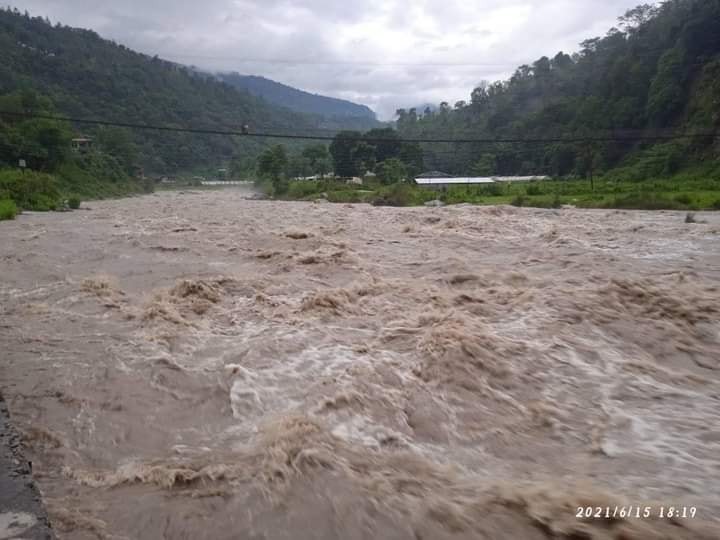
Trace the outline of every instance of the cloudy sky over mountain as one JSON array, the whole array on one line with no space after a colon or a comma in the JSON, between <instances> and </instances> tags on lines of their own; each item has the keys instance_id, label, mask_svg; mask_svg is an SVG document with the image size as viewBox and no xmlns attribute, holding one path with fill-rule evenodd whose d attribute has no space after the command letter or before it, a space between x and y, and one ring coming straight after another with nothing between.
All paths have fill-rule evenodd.
<instances>
[{"instance_id":1,"label":"cloudy sky over mountain","mask_svg":"<svg viewBox=\"0 0 720 540\"><path fill-rule=\"evenodd\" d=\"M602 35L616 23L616 19L640 0L413 0L357 0L349 3L336 0L210 0L198 1L153 0L23 0L16 8L49 17L53 22L93 29L103 36L142 52L209 69L230 70L263 76L313 92L344 98L371 106L383 120L391 117L396 108L428 102L467 100L471 90L481 80L491 81L509 76L517 66L560 51L573 52L584 39Z\"/></svg>"}]
</instances>

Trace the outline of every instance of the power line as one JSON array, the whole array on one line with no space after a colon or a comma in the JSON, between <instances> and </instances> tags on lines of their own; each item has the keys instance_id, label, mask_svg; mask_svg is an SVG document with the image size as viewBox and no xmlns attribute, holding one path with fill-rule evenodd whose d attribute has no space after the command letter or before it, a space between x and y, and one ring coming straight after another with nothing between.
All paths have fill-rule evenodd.
<instances>
[{"instance_id":1,"label":"power line","mask_svg":"<svg viewBox=\"0 0 720 540\"><path fill-rule=\"evenodd\" d=\"M592 137L558 137L536 138L403 138L401 142L409 143L452 144L500 144L504 143L515 144L576 143L613 142L666 141L686 139L712 139L720 137L720 133L712 132L704 133L660 134L652 134L633 136L623 135ZM274 133L263 133L240 130L223 130L142 124L93 119L84 119L22 112L0 111L0 115L4 115L16 117L69 122L79 124L98 125L170 132L175 132L205 135L234 136L257 138L271 138L297 140L333 141L335 137L325 135ZM362 141L370 143L386 143L393 139L381 138L367 138L361 135L355 136L346 136L343 140L354 141Z\"/></svg>"}]
</instances>

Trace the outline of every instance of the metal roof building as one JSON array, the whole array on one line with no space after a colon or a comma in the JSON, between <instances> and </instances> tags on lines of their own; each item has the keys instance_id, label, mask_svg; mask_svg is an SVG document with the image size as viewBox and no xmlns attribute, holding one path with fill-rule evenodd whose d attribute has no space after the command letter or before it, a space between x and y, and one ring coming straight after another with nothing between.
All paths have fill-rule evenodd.
<instances>
[{"instance_id":1,"label":"metal roof building","mask_svg":"<svg viewBox=\"0 0 720 540\"><path fill-rule=\"evenodd\" d=\"M415 182L419 185L424 186L438 186L461 185L472 185L491 184L501 182L525 182L548 179L550 177L544 176L505 176L483 177L431 177L422 175L415 178Z\"/></svg>"},{"instance_id":2,"label":"metal roof building","mask_svg":"<svg viewBox=\"0 0 720 540\"><path fill-rule=\"evenodd\" d=\"M416 177L415 182L419 185L439 185L476 184L488 184L495 183L495 179L488 177Z\"/></svg>"}]
</instances>

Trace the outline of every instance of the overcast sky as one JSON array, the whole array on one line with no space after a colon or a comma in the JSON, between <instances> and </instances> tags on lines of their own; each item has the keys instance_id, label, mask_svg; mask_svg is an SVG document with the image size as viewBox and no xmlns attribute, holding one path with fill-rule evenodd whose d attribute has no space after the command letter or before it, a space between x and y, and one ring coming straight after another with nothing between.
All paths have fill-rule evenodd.
<instances>
[{"instance_id":1,"label":"overcast sky","mask_svg":"<svg viewBox=\"0 0 720 540\"><path fill-rule=\"evenodd\" d=\"M204 68L260 75L312 92L348 99L372 107L381 119L389 119L397 108L431 102L466 100L479 81L507 78L521 63L529 63L543 55L575 51L583 39L604 35L622 13L642 0L294 0L16 0L17 8L67 25L91 28L106 37L145 53Z\"/></svg>"}]
</instances>

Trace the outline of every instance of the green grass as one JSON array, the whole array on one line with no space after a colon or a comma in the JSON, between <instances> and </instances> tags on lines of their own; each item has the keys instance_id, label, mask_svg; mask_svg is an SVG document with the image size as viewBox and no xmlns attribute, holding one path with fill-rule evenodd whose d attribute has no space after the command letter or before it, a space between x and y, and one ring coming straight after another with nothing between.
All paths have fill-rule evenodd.
<instances>
[{"instance_id":1,"label":"green grass","mask_svg":"<svg viewBox=\"0 0 720 540\"><path fill-rule=\"evenodd\" d=\"M5 199L0 201L0 221L5 220L10 220L14 219L18 212L18 208L13 200Z\"/></svg>"},{"instance_id":2,"label":"green grass","mask_svg":"<svg viewBox=\"0 0 720 540\"><path fill-rule=\"evenodd\" d=\"M563 205L571 205L583 208L593 208L699 210L720 210L720 171L705 167L697 170L687 171L672 177L640 180L619 177L617 172L595 179L593 187L587 179L554 179L528 183L494 184L475 186L452 186L442 190L435 190L407 184L388 186L373 184L354 187L330 181L320 182L290 182L286 194L281 198L307 200L325 197L332 202L367 202L400 206L421 205L425 202L438 198L448 204L467 203L485 205L512 204L516 206L550 208L557 208Z\"/></svg>"}]
</instances>

